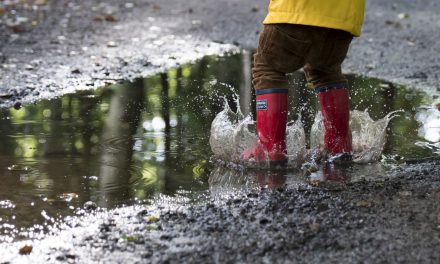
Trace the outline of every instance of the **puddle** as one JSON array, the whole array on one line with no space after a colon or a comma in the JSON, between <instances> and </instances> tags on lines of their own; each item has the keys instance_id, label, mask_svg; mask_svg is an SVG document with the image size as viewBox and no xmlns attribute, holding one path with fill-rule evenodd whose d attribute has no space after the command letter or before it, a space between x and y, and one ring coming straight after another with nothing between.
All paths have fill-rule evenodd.
<instances>
[{"instance_id":1,"label":"puddle","mask_svg":"<svg viewBox=\"0 0 440 264\"><path fill-rule=\"evenodd\" d=\"M189 201L196 201L205 195L216 195L232 189L274 187L284 184L295 185L307 183L302 172L276 172L238 171L214 166L210 161L212 154L209 142L211 124L217 114L223 110L225 97L233 110L237 111L235 100L240 97L240 106L244 115L251 113L254 107L250 90L250 75L251 54L246 52L222 57L206 57L191 65L186 65L149 78L129 83L105 87L96 91L86 91L24 107L18 110L13 108L0 110L0 174L3 182L0 186L0 241L9 241L30 237L22 231L31 230L34 234L44 233L50 224L65 216L74 214L89 200L104 208L147 202L160 194L183 197ZM405 111L389 122L382 162L368 165L352 165L346 168L319 168L310 172L308 179L311 184L322 179L349 179L371 178L386 174L384 164L397 164L402 161L438 157L440 150L440 113L433 97L416 90L375 79L367 79L356 76L349 76L351 87L351 109L366 110L374 120L384 118L388 113L398 110ZM305 145L310 146L310 133L317 107L312 90L303 89L306 84L301 72L291 75L291 82L295 89L290 90L291 121L301 117L305 130Z\"/></svg>"}]
</instances>

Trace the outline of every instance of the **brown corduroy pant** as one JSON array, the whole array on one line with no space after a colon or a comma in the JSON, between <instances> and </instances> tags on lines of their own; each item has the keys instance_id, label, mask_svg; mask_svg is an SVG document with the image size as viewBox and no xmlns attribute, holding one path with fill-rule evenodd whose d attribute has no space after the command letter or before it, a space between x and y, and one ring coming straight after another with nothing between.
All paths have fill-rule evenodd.
<instances>
[{"instance_id":1,"label":"brown corduroy pant","mask_svg":"<svg viewBox=\"0 0 440 264\"><path fill-rule=\"evenodd\" d=\"M258 48L254 58L254 65L252 71L254 89L288 88L286 73L291 73L303 67L308 82L312 83L315 88L327 84L347 81L341 71L341 65L345 58L353 37L350 33L340 30L309 26L289 24L267 24L260 35Z\"/></svg>"}]
</instances>

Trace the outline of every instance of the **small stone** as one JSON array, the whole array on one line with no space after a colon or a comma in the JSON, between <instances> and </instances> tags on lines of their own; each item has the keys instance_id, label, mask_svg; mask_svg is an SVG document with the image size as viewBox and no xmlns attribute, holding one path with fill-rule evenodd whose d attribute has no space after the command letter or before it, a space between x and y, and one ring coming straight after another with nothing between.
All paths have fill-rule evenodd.
<instances>
[{"instance_id":1,"label":"small stone","mask_svg":"<svg viewBox=\"0 0 440 264\"><path fill-rule=\"evenodd\" d=\"M107 47L111 48L116 47L117 47L117 45L114 41L110 41L107 43Z\"/></svg>"},{"instance_id":2,"label":"small stone","mask_svg":"<svg viewBox=\"0 0 440 264\"><path fill-rule=\"evenodd\" d=\"M134 3L125 3L125 8L130 9L134 7Z\"/></svg>"},{"instance_id":3,"label":"small stone","mask_svg":"<svg viewBox=\"0 0 440 264\"><path fill-rule=\"evenodd\" d=\"M47 2L47 0L37 0L33 3L36 5L45 5Z\"/></svg>"},{"instance_id":4,"label":"small stone","mask_svg":"<svg viewBox=\"0 0 440 264\"><path fill-rule=\"evenodd\" d=\"M373 203L372 205L372 202L364 200L360 200L362 201L358 201L356 204L356 206L360 207L364 207L367 208L372 207Z\"/></svg>"},{"instance_id":5,"label":"small stone","mask_svg":"<svg viewBox=\"0 0 440 264\"><path fill-rule=\"evenodd\" d=\"M390 88L390 84L388 83L380 83L379 87L383 89L389 89Z\"/></svg>"},{"instance_id":6,"label":"small stone","mask_svg":"<svg viewBox=\"0 0 440 264\"><path fill-rule=\"evenodd\" d=\"M407 13L401 13L396 16L400 19L406 19L410 17L411 16Z\"/></svg>"},{"instance_id":7,"label":"small stone","mask_svg":"<svg viewBox=\"0 0 440 264\"><path fill-rule=\"evenodd\" d=\"M86 210L93 210L97 209L97 204L91 201L86 201L88 202L84 203L83 208Z\"/></svg>"},{"instance_id":8,"label":"small stone","mask_svg":"<svg viewBox=\"0 0 440 264\"><path fill-rule=\"evenodd\" d=\"M137 216L141 216L139 217L146 216L148 214L148 210L147 209L143 209L137 213Z\"/></svg>"},{"instance_id":9,"label":"small stone","mask_svg":"<svg viewBox=\"0 0 440 264\"><path fill-rule=\"evenodd\" d=\"M326 203L323 202L319 203L316 207L316 209L320 212L321 212L325 211L329 209L329 205Z\"/></svg>"},{"instance_id":10,"label":"small stone","mask_svg":"<svg viewBox=\"0 0 440 264\"><path fill-rule=\"evenodd\" d=\"M310 167L309 170L311 173L317 172L319 169L316 165L314 165Z\"/></svg>"},{"instance_id":11,"label":"small stone","mask_svg":"<svg viewBox=\"0 0 440 264\"><path fill-rule=\"evenodd\" d=\"M262 219L258 222L262 225L265 225L269 223L270 221L268 219L264 218Z\"/></svg>"},{"instance_id":12,"label":"small stone","mask_svg":"<svg viewBox=\"0 0 440 264\"><path fill-rule=\"evenodd\" d=\"M14 96L11 94L6 93L2 93L1 95L0 93L0 98L3 99L8 99Z\"/></svg>"},{"instance_id":13,"label":"small stone","mask_svg":"<svg viewBox=\"0 0 440 264\"><path fill-rule=\"evenodd\" d=\"M34 70L34 67L31 65L29 64L27 64L24 66L25 70Z\"/></svg>"},{"instance_id":14,"label":"small stone","mask_svg":"<svg viewBox=\"0 0 440 264\"><path fill-rule=\"evenodd\" d=\"M20 102L15 102L13 107L14 107L15 110L20 110L22 107L22 103Z\"/></svg>"},{"instance_id":15,"label":"small stone","mask_svg":"<svg viewBox=\"0 0 440 264\"><path fill-rule=\"evenodd\" d=\"M169 235L163 235L159 237L161 238L159 239L164 240L168 240L168 241L172 240L173 237Z\"/></svg>"},{"instance_id":16,"label":"small stone","mask_svg":"<svg viewBox=\"0 0 440 264\"><path fill-rule=\"evenodd\" d=\"M427 79L428 77L428 76L425 72L421 71L418 71L412 74L413 75L408 76L408 78L415 79Z\"/></svg>"},{"instance_id":17,"label":"small stone","mask_svg":"<svg viewBox=\"0 0 440 264\"><path fill-rule=\"evenodd\" d=\"M402 191L398 192L398 195L403 197L407 197L412 196L412 192L410 191Z\"/></svg>"},{"instance_id":18,"label":"small stone","mask_svg":"<svg viewBox=\"0 0 440 264\"><path fill-rule=\"evenodd\" d=\"M311 230L312 231L316 233L319 232L320 228L320 223L319 223L315 221L311 223L310 222L309 226Z\"/></svg>"},{"instance_id":19,"label":"small stone","mask_svg":"<svg viewBox=\"0 0 440 264\"><path fill-rule=\"evenodd\" d=\"M371 70L377 67L373 64L368 64L367 66L366 64L366 68L369 70Z\"/></svg>"},{"instance_id":20,"label":"small stone","mask_svg":"<svg viewBox=\"0 0 440 264\"><path fill-rule=\"evenodd\" d=\"M64 256L68 259L76 259L76 255L71 254L67 254Z\"/></svg>"}]
</instances>

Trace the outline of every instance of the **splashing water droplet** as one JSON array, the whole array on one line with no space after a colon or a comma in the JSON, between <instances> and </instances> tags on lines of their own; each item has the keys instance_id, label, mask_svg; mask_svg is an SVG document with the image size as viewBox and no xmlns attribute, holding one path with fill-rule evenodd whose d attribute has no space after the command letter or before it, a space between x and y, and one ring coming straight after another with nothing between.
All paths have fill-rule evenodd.
<instances>
[{"instance_id":1,"label":"splashing water droplet","mask_svg":"<svg viewBox=\"0 0 440 264\"><path fill-rule=\"evenodd\" d=\"M226 101L225 103L224 110L219 113L212 123L211 128L210 146L216 158L225 161L240 163L240 156L243 151L254 146L257 139L255 135L251 133L248 127L254 124L254 122L250 116L243 117L242 113L234 113L230 108Z\"/></svg>"},{"instance_id":2,"label":"splashing water droplet","mask_svg":"<svg viewBox=\"0 0 440 264\"><path fill-rule=\"evenodd\" d=\"M253 167L257 165L250 162L245 163L240 157L245 150L255 147L258 139L254 132L255 122L250 115L244 117L239 110L236 114L231 110L227 102L225 101L224 109L217 115L212 124L211 129L210 145L215 158L224 162L243 164L248 167ZM377 161L380 159L386 140L386 130L389 123L400 111L393 111L383 118L376 121L373 120L366 111L354 110L350 112L350 127L352 132L353 146L353 161L357 163L367 163ZM288 167L299 167L305 160L307 155L312 151L324 145L324 129L321 112L318 112L311 130L311 150L306 149L306 136L303 125L300 119L289 124L286 129L286 140L288 160Z\"/></svg>"},{"instance_id":3,"label":"splashing water droplet","mask_svg":"<svg viewBox=\"0 0 440 264\"><path fill-rule=\"evenodd\" d=\"M294 167L298 167L302 163L307 152L306 147L306 136L303 125L300 117L297 121L293 122L287 126L286 131L286 141L288 161L288 166Z\"/></svg>"},{"instance_id":4,"label":"splashing water droplet","mask_svg":"<svg viewBox=\"0 0 440 264\"><path fill-rule=\"evenodd\" d=\"M380 159L386 140L386 129L390 121L397 116L397 113L402 111L395 111L390 113L383 118L375 121L369 116L368 112L364 111L352 110L354 111L350 111L350 128L352 132L353 156L353 161L357 163L367 163L376 161ZM311 132L311 149L324 145L324 127L321 113L319 112L316 116Z\"/></svg>"}]
</instances>

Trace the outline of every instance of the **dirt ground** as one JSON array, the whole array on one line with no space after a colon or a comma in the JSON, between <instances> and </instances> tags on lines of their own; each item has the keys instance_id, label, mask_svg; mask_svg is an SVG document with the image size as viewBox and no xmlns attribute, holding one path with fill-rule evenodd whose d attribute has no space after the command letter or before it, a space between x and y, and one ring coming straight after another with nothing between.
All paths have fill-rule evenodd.
<instances>
[{"instance_id":1,"label":"dirt ground","mask_svg":"<svg viewBox=\"0 0 440 264\"><path fill-rule=\"evenodd\" d=\"M266 1L210 0L190 0L177 4L170 0L154 1L138 0L127 3L119 1L80 1L76 0L48 1L29 0L24 2L44 4L30 5L26 8L21 5L8 7L0 19L0 61L1 65L0 86L1 105L11 105L17 101L30 102L82 89L96 88L108 83L149 75L162 69L193 60L209 53L217 53L232 47L220 43L234 44L244 48L254 49L266 10ZM362 37L354 41L344 66L345 71L382 78L404 84L412 84L434 91L438 88L439 52L438 37L440 4L436 1L421 0L415 1L386 1L372 0L367 2L367 10ZM16 10L13 15L10 10Z\"/></svg>"},{"instance_id":2,"label":"dirt ground","mask_svg":"<svg viewBox=\"0 0 440 264\"><path fill-rule=\"evenodd\" d=\"M170 208L153 204L145 207L129 207L87 215L71 221L73 226L54 236L33 243L34 251L30 256L18 256L18 244L2 245L0 249L0 263L40 263L64 261L70 263L179 263L183 262L212 263L317 263L363 262L368 263L440 263L440 209L438 205L440 172L438 163L426 162L414 165L405 165L392 170L386 181L352 183L345 188L336 190L318 186L305 185L300 187L248 192L221 202L208 200L207 204ZM178 3L168 0L155 1L135 0L129 3L120 1L32 1L38 7L8 6L0 18L0 102L3 107L23 102L33 102L81 89L96 88L104 84L149 75L162 69L197 59L204 55L223 52L236 46L253 49L264 17L267 1L236 0L190 0ZM345 71L412 85L433 93L439 89L440 47L438 40L440 25L440 2L424 0L379 1L369 0L362 38L354 40L344 67Z\"/></svg>"}]
</instances>

